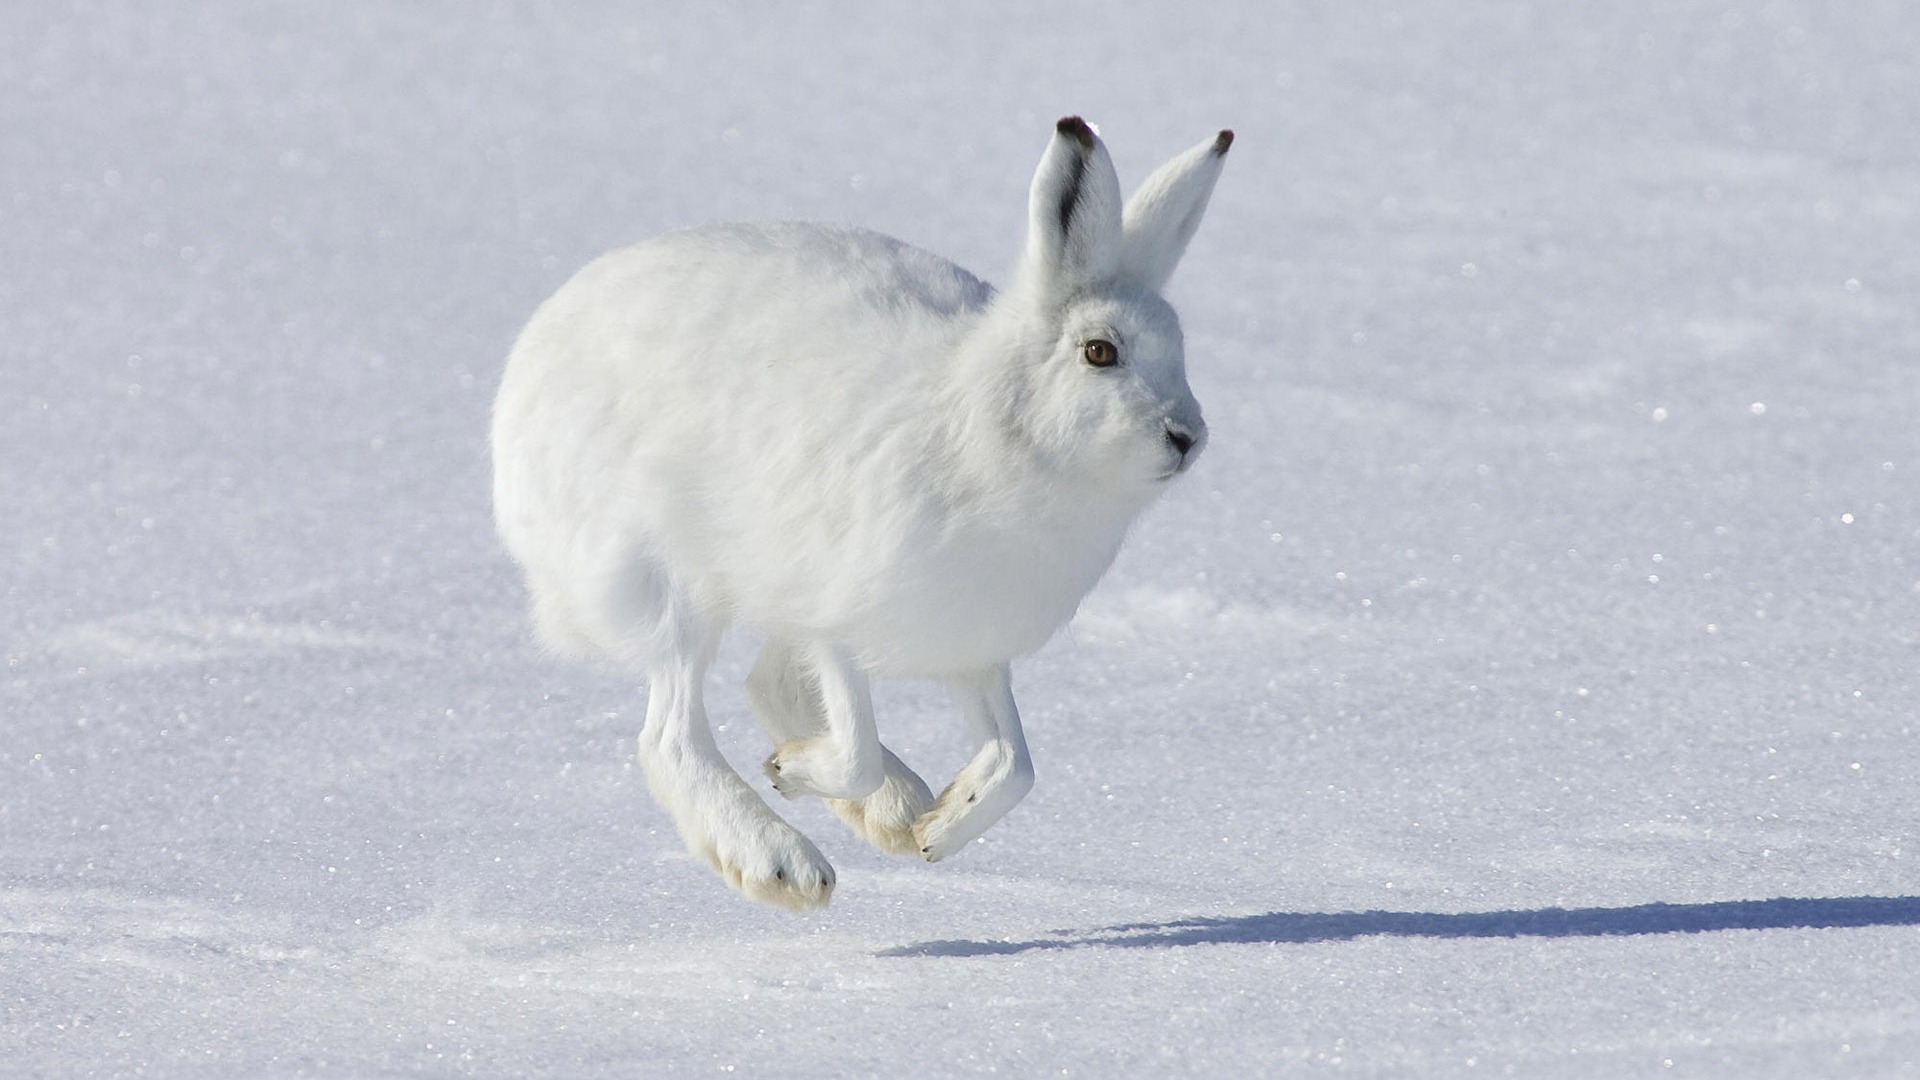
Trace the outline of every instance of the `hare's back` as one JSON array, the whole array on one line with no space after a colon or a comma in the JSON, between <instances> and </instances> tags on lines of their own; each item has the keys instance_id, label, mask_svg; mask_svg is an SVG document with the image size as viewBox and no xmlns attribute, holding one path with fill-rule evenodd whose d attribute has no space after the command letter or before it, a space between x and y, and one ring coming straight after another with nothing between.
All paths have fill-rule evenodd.
<instances>
[{"instance_id":1,"label":"hare's back","mask_svg":"<svg viewBox=\"0 0 1920 1080\"><path fill-rule=\"evenodd\" d=\"M608 254L583 269L542 306L524 332L508 368L539 369L548 388L575 379L612 380L662 404L686 389L711 407L772 394L784 412L802 405L808 387L842 393L884 375L883 382L915 381L917 365L936 365L991 299L991 287L948 260L886 236L865 230L800 223L735 223L703 226L669 233Z\"/></svg>"},{"instance_id":2,"label":"hare's back","mask_svg":"<svg viewBox=\"0 0 1920 1080\"><path fill-rule=\"evenodd\" d=\"M804 223L726 223L671 232L605 256L563 289L589 305L628 311L652 309L650 314L720 319L732 326L757 327L780 333L789 347L807 351L815 338L828 339L843 333L861 335L892 322L941 322L960 319L985 307L992 290L975 276L950 261L890 237L862 229Z\"/></svg>"},{"instance_id":3,"label":"hare's back","mask_svg":"<svg viewBox=\"0 0 1920 1080\"><path fill-rule=\"evenodd\" d=\"M992 292L981 280L951 261L891 237L865 229L798 222L712 224L670 233L638 246L690 265L690 269L708 268L723 276L745 269L747 276L809 292L853 297L888 310L916 309L929 315L960 316L983 307Z\"/></svg>"}]
</instances>

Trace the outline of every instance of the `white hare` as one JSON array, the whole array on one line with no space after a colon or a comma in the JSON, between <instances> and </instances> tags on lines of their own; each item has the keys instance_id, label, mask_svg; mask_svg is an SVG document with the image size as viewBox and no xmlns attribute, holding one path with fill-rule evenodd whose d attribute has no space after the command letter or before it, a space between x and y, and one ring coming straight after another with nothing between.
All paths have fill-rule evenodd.
<instances>
[{"instance_id":1,"label":"white hare","mask_svg":"<svg viewBox=\"0 0 1920 1080\"><path fill-rule=\"evenodd\" d=\"M835 884L834 868L731 769L713 742L702 702L703 680L725 626L744 623L768 639L746 684L752 709L776 747L764 769L783 796L817 795L876 847L937 860L955 852L1008 812L1031 788L1033 773L1011 690L1009 660L1035 650L1066 622L1112 561L1131 522L1201 452L1207 431L1186 380L1179 320L1158 294L1198 225L1233 137L1226 131L1160 167L1124 207L1109 153L1087 123L1062 119L1032 181L1026 247L1010 287L999 293L955 264L895 240L862 230L800 224L725 224L679 231L606 255L580 272L537 310L512 350L493 415L494 496L500 535L525 571L540 641L559 653L607 660L648 678L651 691L639 749L645 777L687 844L745 896L799 910L825 905ZM939 797L878 741L868 686L873 675L935 678L951 688L979 749Z\"/></svg>"}]
</instances>

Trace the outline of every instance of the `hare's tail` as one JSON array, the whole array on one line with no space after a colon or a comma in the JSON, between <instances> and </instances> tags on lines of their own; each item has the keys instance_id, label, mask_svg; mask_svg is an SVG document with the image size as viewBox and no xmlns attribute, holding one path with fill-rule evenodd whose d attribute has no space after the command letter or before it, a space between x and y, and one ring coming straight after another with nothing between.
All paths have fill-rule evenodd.
<instances>
[{"instance_id":1,"label":"hare's tail","mask_svg":"<svg viewBox=\"0 0 1920 1080\"><path fill-rule=\"evenodd\" d=\"M572 605L566 602L558 590L530 580L531 610L536 639L543 648L556 657L576 661L586 661L604 656L603 650L578 622Z\"/></svg>"},{"instance_id":2,"label":"hare's tail","mask_svg":"<svg viewBox=\"0 0 1920 1080\"><path fill-rule=\"evenodd\" d=\"M550 568L528 567L527 578L536 637L545 649L562 658L602 662L633 674L645 674L664 661L690 654L703 633L719 631L725 624L703 612L655 559L631 553L626 559L601 559L576 552L577 563L556 573Z\"/></svg>"}]
</instances>

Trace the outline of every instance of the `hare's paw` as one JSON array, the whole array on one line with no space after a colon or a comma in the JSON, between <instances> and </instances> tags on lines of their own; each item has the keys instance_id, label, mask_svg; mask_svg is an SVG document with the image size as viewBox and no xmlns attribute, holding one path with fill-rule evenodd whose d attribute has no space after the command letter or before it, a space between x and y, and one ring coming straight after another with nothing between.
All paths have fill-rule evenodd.
<instances>
[{"instance_id":1,"label":"hare's paw","mask_svg":"<svg viewBox=\"0 0 1920 1080\"><path fill-rule=\"evenodd\" d=\"M889 752L886 756L886 777L879 789L865 798L856 800L826 799L826 806L845 823L877 849L892 854L918 854L922 846L914 833L914 824L935 803L932 794L922 779Z\"/></svg>"},{"instance_id":2,"label":"hare's paw","mask_svg":"<svg viewBox=\"0 0 1920 1080\"><path fill-rule=\"evenodd\" d=\"M785 742L766 759L763 769L777 791L791 799L805 794L843 800L861 799L876 792L884 781L885 773L881 759L862 760L829 738L817 736Z\"/></svg>"},{"instance_id":3,"label":"hare's paw","mask_svg":"<svg viewBox=\"0 0 1920 1080\"><path fill-rule=\"evenodd\" d=\"M983 833L1016 805L1032 787L1034 776L1030 761L1022 754L1000 743L990 743L959 773L928 810L912 825L918 852L929 861L938 861L956 852Z\"/></svg>"},{"instance_id":4,"label":"hare's paw","mask_svg":"<svg viewBox=\"0 0 1920 1080\"><path fill-rule=\"evenodd\" d=\"M750 899L800 912L826 907L837 879L833 867L810 841L787 824L768 814L770 820L717 828L703 837L687 837L689 848L704 858L731 887Z\"/></svg>"},{"instance_id":5,"label":"hare's paw","mask_svg":"<svg viewBox=\"0 0 1920 1080\"><path fill-rule=\"evenodd\" d=\"M778 816L731 770L668 769L658 760L643 758L651 790L670 814L688 851L706 861L730 886L749 898L798 912L822 907L830 900L836 872L817 848L805 837Z\"/></svg>"}]
</instances>

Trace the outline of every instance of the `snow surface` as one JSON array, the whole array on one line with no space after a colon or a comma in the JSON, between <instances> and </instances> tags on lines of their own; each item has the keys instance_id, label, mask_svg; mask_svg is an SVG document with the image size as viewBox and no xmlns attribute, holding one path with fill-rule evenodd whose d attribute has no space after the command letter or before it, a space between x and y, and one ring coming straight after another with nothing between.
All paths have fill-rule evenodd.
<instances>
[{"instance_id":1,"label":"snow surface","mask_svg":"<svg viewBox=\"0 0 1920 1080\"><path fill-rule=\"evenodd\" d=\"M1915 873L1920 645L1920 26L1905 3L1383 3L786 5L156 4L30 0L0 10L0 647L0 1075L105 1077L1210 1075L1890 1077L1920 1069L1920 884ZM627 680L553 665L533 650L515 575L490 530L484 417L507 346L536 303L600 250L679 224L738 217L846 220L896 234L998 278L1018 247L1026 183L1057 115L1099 120L1128 180L1223 125L1240 138L1175 288L1214 442L1198 469L1150 516L1070 632L1015 670L1041 780L1031 799L966 854L936 867L870 853L816 805L784 805L841 869L833 908L804 918L741 901L682 852L630 759L644 699ZM882 731L932 779L963 759L958 720L927 687L882 687ZM739 691L753 643L737 639L717 669L713 704L726 750L749 767L764 753Z\"/></svg>"}]
</instances>

